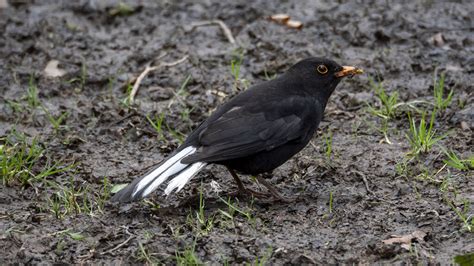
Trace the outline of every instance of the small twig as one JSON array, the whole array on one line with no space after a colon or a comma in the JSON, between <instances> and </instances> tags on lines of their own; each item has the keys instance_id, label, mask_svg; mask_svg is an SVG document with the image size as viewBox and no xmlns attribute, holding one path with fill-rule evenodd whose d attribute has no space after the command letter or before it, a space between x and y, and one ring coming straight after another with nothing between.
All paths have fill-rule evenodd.
<instances>
[{"instance_id":1,"label":"small twig","mask_svg":"<svg viewBox=\"0 0 474 266\"><path fill-rule=\"evenodd\" d=\"M192 23L192 28L204 26L214 25L218 25L221 29L228 40L231 44L236 44L236 41L232 34L232 33L227 25L221 20L207 20L209 21L204 21Z\"/></svg>"},{"instance_id":2,"label":"small twig","mask_svg":"<svg viewBox=\"0 0 474 266\"><path fill-rule=\"evenodd\" d=\"M126 240L115 247L107 251L101 253L101 255L105 255L106 254L111 253L118 249L127 243L132 239L136 237L132 235L133 236L129 236Z\"/></svg>"},{"instance_id":3,"label":"small twig","mask_svg":"<svg viewBox=\"0 0 474 266\"><path fill-rule=\"evenodd\" d=\"M77 257L79 260L79 264L82 265L86 262L85 261L91 258L95 255L95 249L90 249L92 250L89 250L87 254L77 256Z\"/></svg>"},{"instance_id":4,"label":"small twig","mask_svg":"<svg viewBox=\"0 0 474 266\"><path fill-rule=\"evenodd\" d=\"M168 89L173 93L174 96L179 102L183 107L186 107L186 104L176 92L171 88ZM172 106L171 105L173 104L172 98L168 105L168 108Z\"/></svg>"},{"instance_id":5,"label":"small twig","mask_svg":"<svg viewBox=\"0 0 474 266\"><path fill-rule=\"evenodd\" d=\"M368 181L367 180L365 176L366 175L362 175L361 177L365 185L367 192L373 195L375 194L369 187Z\"/></svg>"},{"instance_id":6,"label":"small twig","mask_svg":"<svg viewBox=\"0 0 474 266\"><path fill-rule=\"evenodd\" d=\"M389 139L385 131L384 133L385 141L390 145L394 144L389 140Z\"/></svg>"},{"instance_id":7,"label":"small twig","mask_svg":"<svg viewBox=\"0 0 474 266\"><path fill-rule=\"evenodd\" d=\"M164 52L158 56L147 64L149 66L153 64L155 62L157 62L163 58L167 55L169 54L166 52Z\"/></svg>"},{"instance_id":8,"label":"small twig","mask_svg":"<svg viewBox=\"0 0 474 266\"><path fill-rule=\"evenodd\" d=\"M157 66L149 67L151 66L146 66L145 70L140 74L136 80L136 81L129 96L129 102L133 104L134 98L143 79L149 72L157 69Z\"/></svg>"},{"instance_id":9,"label":"small twig","mask_svg":"<svg viewBox=\"0 0 474 266\"><path fill-rule=\"evenodd\" d=\"M137 78L135 82L131 92L129 96L129 103L133 103L135 96L142 81L146 76L148 73L157 69L160 67L169 67L177 65L187 60L188 56L187 55L182 58L176 61L172 62L159 63L155 66L151 66L147 65L144 70Z\"/></svg>"},{"instance_id":10,"label":"small twig","mask_svg":"<svg viewBox=\"0 0 474 266\"><path fill-rule=\"evenodd\" d=\"M314 141L310 141L311 146L316 150L318 150L318 147L312 142Z\"/></svg>"},{"instance_id":11,"label":"small twig","mask_svg":"<svg viewBox=\"0 0 474 266\"><path fill-rule=\"evenodd\" d=\"M355 170L353 170L353 174L354 173L361 177L365 186L367 192L373 195L377 195L370 189L368 182L368 181L363 173L359 171Z\"/></svg>"},{"instance_id":12,"label":"small twig","mask_svg":"<svg viewBox=\"0 0 474 266\"><path fill-rule=\"evenodd\" d=\"M121 90L125 90L126 87L130 84L135 83L138 77L139 76L134 76L126 81L120 88ZM155 62L159 60L168 54L165 52L164 52L151 61L146 64L146 66L150 66L153 62Z\"/></svg>"},{"instance_id":13,"label":"small twig","mask_svg":"<svg viewBox=\"0 0 474 266\"><path fill-rule=\"evenodd\" d=\"M135 238L135 236L129 232L127 228L125 228L126 232L129 236L126 240L113 248L109 250L105 251L99 254L103 255L114 252L116 250L128 243L131 239Z\"/></svg>"},{"instance_id":14,"label":"small twig","mask_svg":"<svg viewBox=\"0 0 474 266\"><path fill-rule=\"evenodd\" d=\"M177 65L183 62L188 59L188 55L185 55L185 56L178 60L172 62L159 64L158 66L169 67Z\"/></svg>"},{"instance_id":15,"label":"small twig","mask_svg":"<svg viewBox=\"0 0 474 266\"><path fill-rule=\"evenodd\" d=\"M440 172L446 168L447 164L445 164L432 176L433 180Z\"/></svg>"},{"instance_id":16,"label":"small twig","mask_svg":"<svg viewBox=\"0 0 474 266\"><path fill-rule=\"evenodd\" d=\"M126 120L134 116L140 115L138 113L134 112L132 113L131 113L123 117L116 121L109 123L108 127L110 127L114 125L117 125Z\"/></svg>"}]
</instances>

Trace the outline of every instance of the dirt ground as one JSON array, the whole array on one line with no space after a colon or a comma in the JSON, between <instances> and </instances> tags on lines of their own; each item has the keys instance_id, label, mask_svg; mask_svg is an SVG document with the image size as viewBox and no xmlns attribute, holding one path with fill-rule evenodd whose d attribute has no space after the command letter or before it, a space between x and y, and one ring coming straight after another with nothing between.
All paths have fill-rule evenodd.
<instances>
[{"instance_id":1,"label":"dirt ground","mask_svg":"<svg viewBox=\"0 0 474 266\"><path fill-rule=\"evenodd\" d=\"M353 1L228 1L43 1L0 1L0 128L2 180L0 187L0 263L101 263L192 264L196 262L207 264L363 264L437 262L443 264L452 263L456 256L474 252L473 218L474 190L473 169L460 170L445 164L447 159L442 147L452 150L461 158L472 158L474 121L474 5L468 1L408 1L404 5L389 1L375 1L366 5ZM332 96L319 131L305 149L274 172L271 181L284 195L297 197L293 203L269 202L259 199L227 197L237 188L224 168L216 166L206 168L178 194L165 198L160 190L148 200L131 204L113 204L107 201L118 185L127 183L157 163L179 145L180 140L222 103L248 86L269 79L307 56L327 56L342 64L362 67L366 74L342 81ZM446 73L445 87L454 91L452 102L445 109L436 113L436 135L449 134L425 153L410 158L408 110L417 123L422 119L421 112L433 113L433 78L436 73ZM382 131L384 120L367 106L378 108L381 104L369 78L378 79L389 94L397 91L401 103L414 103L415 107L403 104L387 122L386 139ZM22 144L26 153L39 146L39 156L32 166L9 175L5 163ZM275 13L286 13L305 24L300 31L272 22L266 18ZM142 80L133 103L127 101L131 86L126 85L148 66L162 64ZM218 25L195 26L202 21L220 19L228 26L236 42L232 44ZM146 117L163 122L155 130ZM259 189L259 184L245 177L247 186ZM45 68L53 60L60 62L57 67ZM17 176L30 177L22 183ZM58 170L41 175L50 168Z\"/></svg>"}]
</instances>

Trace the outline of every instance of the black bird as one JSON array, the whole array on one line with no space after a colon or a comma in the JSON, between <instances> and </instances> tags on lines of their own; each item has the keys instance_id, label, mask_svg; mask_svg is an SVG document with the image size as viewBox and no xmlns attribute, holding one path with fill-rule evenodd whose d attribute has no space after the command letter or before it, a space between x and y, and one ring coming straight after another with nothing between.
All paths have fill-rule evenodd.
<instances>
[{"instance_id":1,"label":"black bird","mask_svg":"<svg viewBox=\"0 0 474 266\"><path fill-rule=\"evenodd\" d=\"M136 201L147 196L164 182L173 177L165 190L166 196L174 190L180 191L205 165L213 163L226 166L237 183L239 190L256 195L260 193L244 188L235 171L253 175L269 172L281 165L305 147L311 139L321 120L329 97L343 77L363 73L361 69L348 66L341 66L330 59L311 57L296 63L288 71L274 79L258 84L239 94L221 106L192 132L181 146L151 171L135 180L115 195L112 200L121 202ZM278 198L283 199L265 179L257 177L260 183L266 186L271 194Z\"/></svg>"}]
</instances>

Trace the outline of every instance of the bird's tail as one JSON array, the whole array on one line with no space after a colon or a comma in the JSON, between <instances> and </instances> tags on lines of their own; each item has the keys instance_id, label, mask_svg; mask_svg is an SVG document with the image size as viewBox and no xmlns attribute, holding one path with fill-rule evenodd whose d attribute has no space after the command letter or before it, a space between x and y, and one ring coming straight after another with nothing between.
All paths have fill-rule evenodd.
<instances>
[{"instance_id":1,"label":"bird's tail","mask_svg":"<svg viewBox=\"0 0 474 266\"><path fill-rule=\"evenodd\" d=\"M192 154L196 151L196 147L188 146L165 160L153 170L143 176L136 179L126 187L114 195L111 199L112 201L127 202L139 200L149 195L153 191L170 178L174 176L174 178L169 182L167 187L164 194L168 195L177 188L177 192L181 190L187 182L199 172L207 163L199 162L188 164L184 164L180 161L187 156Z\"/></svg>"}]
</instances>

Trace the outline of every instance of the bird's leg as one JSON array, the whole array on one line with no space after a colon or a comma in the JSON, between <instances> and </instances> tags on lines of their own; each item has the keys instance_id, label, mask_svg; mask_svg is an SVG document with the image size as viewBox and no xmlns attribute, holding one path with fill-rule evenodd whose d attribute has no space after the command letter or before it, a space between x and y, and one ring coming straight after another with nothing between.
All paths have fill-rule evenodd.
<instances>
[{"instance_id":1,"label":"bird's leg","mask_svg":"<svg viewBox=\"0 0 474 266\"><path fill-rule=\"evenodd\" d=\"M264 193L259 192L246 188L245 187L235 171L232 169L228 167L227 168L228 170L234 179L237 184L239 192L245 194L250 194L256 197L267 197L268 195Z\"/></svg>"},{"instance_id":2,"label":"bird's leg","mask_svg":"<svg viewBox=\"0 0 474 266\"><path fill-rule=\"evenodd\" d=\"M257 176L257 178L258 182L265 186L272 196L277 199L283 202L292 202L296 199L292 198L290 198L283 196L266 180L261 176Z\"/></svg>"},{"instance_id":3,"label":"bird's leg","mask_svg":"<svg viewBox=\"0 0 474 266\"><path fill-rule=\"evenodd\" d=\"M239 190L241 191L245 191L245 188L242 182L238 176L233 169L232 169L228 167L227 168L228 170L234 179L237 184Z\"/></svg>"}]
</instances>

